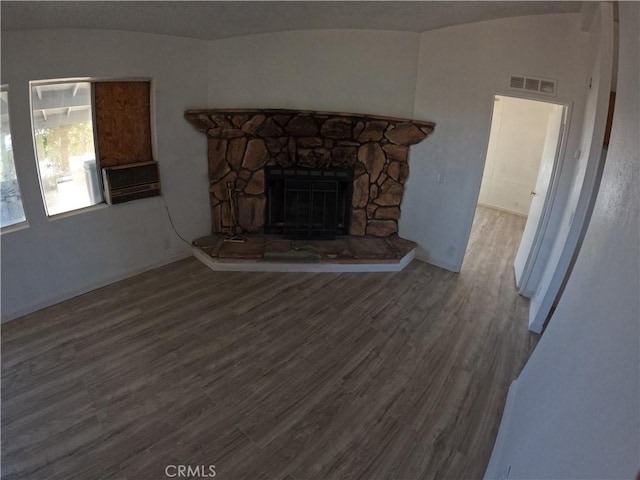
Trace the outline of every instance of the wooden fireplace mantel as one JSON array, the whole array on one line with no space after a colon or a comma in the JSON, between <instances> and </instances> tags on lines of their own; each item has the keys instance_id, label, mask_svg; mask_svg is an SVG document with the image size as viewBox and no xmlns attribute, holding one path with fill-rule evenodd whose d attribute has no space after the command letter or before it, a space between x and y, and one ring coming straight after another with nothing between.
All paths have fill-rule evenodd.
<instances>
[{"instance_id":1,"label":"wooden fireplace mantel","mask_svg":"<svg viewBox=\"0 0 640 480\"><path fill-rule=\"evenodd\" d=\"M264 225L265 199L264 166L331 167L352 169L354 174L350 224L350 235L364 235L387 236L396 233L405 182L409 174L408 159L409 146L420 142L433 132L435 124L431 122L374 115L298 110L270 109L196 109L186 111L184 117L198 130L208 136L208 156L213 233L223 231L230 223L230 205L227 188L230 184L237 193L238 222L245 232L260 232Z\"/></svg>"}]
</instances>

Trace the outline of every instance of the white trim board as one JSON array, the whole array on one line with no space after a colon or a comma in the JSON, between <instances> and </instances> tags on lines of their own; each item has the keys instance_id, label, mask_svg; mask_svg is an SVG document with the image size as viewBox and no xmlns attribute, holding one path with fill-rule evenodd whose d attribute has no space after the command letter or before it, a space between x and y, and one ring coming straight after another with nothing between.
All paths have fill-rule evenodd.
<instances>
[{"instance_id":1,"label":"white trim board","mask_svg":"<svg viewBox=\"0 0 640 480\"><path fill-rule=\"evenodd\" d=\"M291 262L275 262L246 260L228 261L220 261L213 258L195 246L193 249L193 255L205 265L215 271L267 272L316 272L335 273L378 272L397 272L403 270L415 257L415 248L408 253L397 263L342 264L336 263L313 263Z\"/></svg>"}]
</instances>

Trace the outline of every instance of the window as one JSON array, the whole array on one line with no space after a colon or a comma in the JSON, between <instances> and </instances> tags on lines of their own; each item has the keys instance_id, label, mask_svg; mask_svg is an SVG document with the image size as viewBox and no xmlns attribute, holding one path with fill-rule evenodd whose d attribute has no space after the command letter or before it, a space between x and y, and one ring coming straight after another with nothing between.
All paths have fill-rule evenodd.
<instances>
[{"instance_id":1,"label":"window","mask_svg":"<svg viewBox=\"0 0 640 480\"><path fill-rule=\"evenodd\" d=\"M32 83L31 89L33 128L39 176L47 213L50 216L94 205L103 202L100 183L98 179L94 139L91 82L65 82L63 83Z\"/></svg>"},{"instance_id":2,"label":"window","mask_svg":"<svg viewBox=\"0 0 640 480\"><path fill-rule=\"evenodd\" d=\"M26 221L22 203L20 189L18 183L13 154L8 106L8 90L3 86L0 92L0 111L1 121L0 144L0 226L2 228L24 222Z\"/></svg>"},{"instance_id":3,"label":"window","mask_svg":"<svg viewBox=\"0 0 640 480\"><path fill-rule=\"evenodd\" d=\"M151 139L150 108L150 82L146 80L126 81L51 81L31 83L33 130L41 187L47 212L50 216L83 208L103 202L102 187L99 172L103 167L119 167L146 162L153 162Z\"/></svg>"}]
</instances>

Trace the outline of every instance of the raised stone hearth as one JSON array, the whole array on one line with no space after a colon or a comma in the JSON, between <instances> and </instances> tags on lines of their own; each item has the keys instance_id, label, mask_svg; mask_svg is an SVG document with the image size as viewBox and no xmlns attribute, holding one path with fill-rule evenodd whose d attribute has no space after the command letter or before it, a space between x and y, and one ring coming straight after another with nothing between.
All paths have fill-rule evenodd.
<instances>
[{"instance_id":1,"label":"raised stone hearth","mask_svg":"<svg viewBox=\"0 0 640 480\"><path fill-rule=\"evenodd\" d=\"M400 271L413 259L416 244L395 235L384 237L358 236L343 236L334 240L313 240L295 241L284 238L280 235L247 234L245 242L227 242L224 234L214 234L194 240L194 255L212 270L253 271L330 271L334 272L383 271Z\"/></svg>"},{"instance_id":2,"label":"raised stone hearth","mask_svg":"<svg viewBox=\"0 0 640 480\"><path fill-rule=\"evenodd\" d=\"M366 235L384 237L397 233L405 182L409 174L408 159L409 146L420 142L434 130L434 124L430 122L366 115L288 110L188 110L184 117L208 137L208 157L212 219L212 232L224 232L232 223L228 186L237 194L237 222L244 233L261 232L264 226L266 201L264 167L268 166L322 168L345 168L353 171L353 189L349 233L356 236Z\"/></svg>"}]
</instances>

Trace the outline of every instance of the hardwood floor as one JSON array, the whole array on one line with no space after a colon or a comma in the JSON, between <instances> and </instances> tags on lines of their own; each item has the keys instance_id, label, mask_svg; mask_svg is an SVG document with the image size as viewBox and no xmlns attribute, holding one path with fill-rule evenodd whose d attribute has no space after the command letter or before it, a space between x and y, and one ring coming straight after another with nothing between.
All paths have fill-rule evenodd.
<instances>
[{"instance_id":1,"label":"hardwood floor","mask_svg":"<svg viewBox=\"0 0 640 480\"><path fill-rule=\"evenodd\" d=\"M526 330L527 301L516 294L511 264L525 219L480 207L462 273L454 274L417 261L399 273L215 273L191 258L94 291L2 326L2 479L162 480L167 465L215 465L216 479L409 479L482 478L490 455L510 382L516 377L538 340Z\"/></svg>"}]
</instances>

